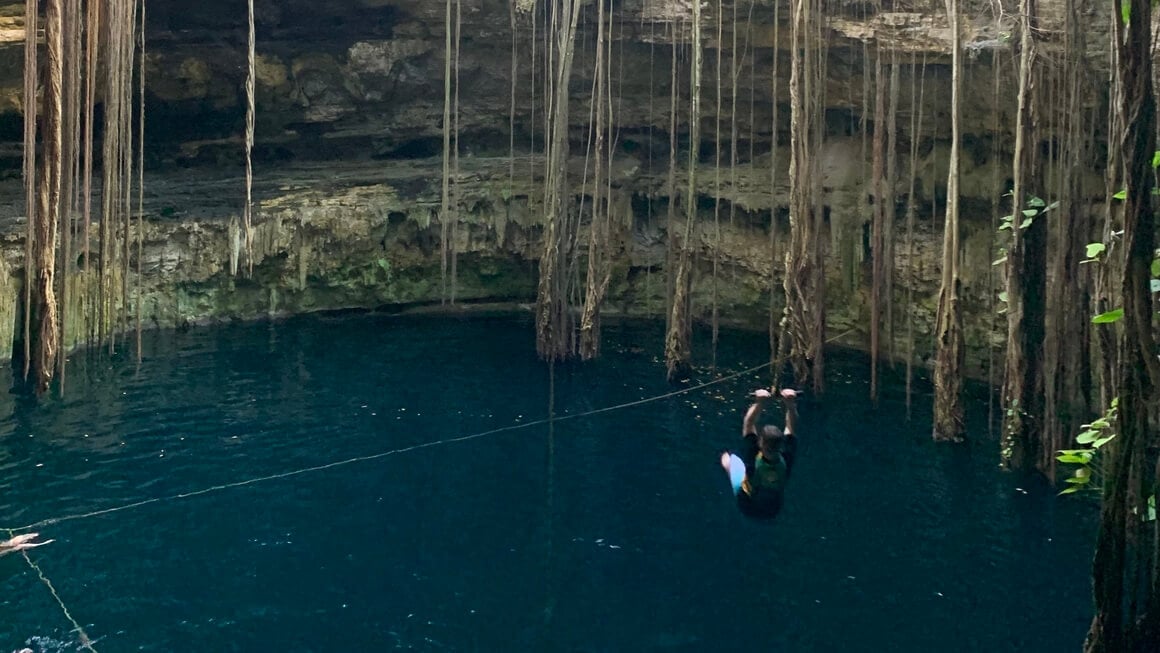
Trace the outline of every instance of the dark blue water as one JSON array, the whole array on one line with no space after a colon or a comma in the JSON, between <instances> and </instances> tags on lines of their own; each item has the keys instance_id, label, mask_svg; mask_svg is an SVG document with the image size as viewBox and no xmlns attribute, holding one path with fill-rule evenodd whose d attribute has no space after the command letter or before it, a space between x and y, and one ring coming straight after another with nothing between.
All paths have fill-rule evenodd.
<instances>
[{"instance_id":1,"label":"dark blue water","mask_svg":"<svg viewBox=\"0 0 1160 653\"><path fill-rule=\"evenodd\" d=\"M963 448L931 444L926 394L912 426L904 421L901 386L888 384L878 412L867 406L863 360L850 356L830 362L830 391L822 401L803 400L801 449L782 515L773 523L751 523L736 511L717 460L719 450L737 443L745 392L767 380L760 373L644 406L523 429L42 527L56 542L32 554L100 651L710 651L757 647L765 651L1061 651L1078 649L1089 618L1089 562L1096 515L1092 505L1056 497L1050 488L1000 472L981 402L970 418L977 442ZM0 527L22 525L532 421L545 417L549 399L548 369L534 358L529 323L515 318L399 318L362 316L145 334L145 360L77 361L65 397L35 407L5 399L0 427ZM556 408L565 415L665 393L659 326L631 324L607 327L604 361L556 369ZM0 650L76 651L71 626L43 583L17 556L0 559ZM729 373L759 364L767 358L763 335L725 333L718 360ZM694 382L714 378L702 368Z\"/></svg>"}]
</instances>

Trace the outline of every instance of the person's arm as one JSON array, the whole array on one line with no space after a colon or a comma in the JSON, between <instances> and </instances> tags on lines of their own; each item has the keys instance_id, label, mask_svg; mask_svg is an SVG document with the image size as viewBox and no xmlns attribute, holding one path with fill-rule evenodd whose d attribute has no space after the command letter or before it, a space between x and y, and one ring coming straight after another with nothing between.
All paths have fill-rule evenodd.
<instances>
[{"instance_id":1,"label":"person's arm","mask_svg":"<svg viewBox=\"0 0 1160 653\"><path fill-rule=\"evenodd\" d=\"M786 436L795 435L797 428L796 392L791 389L783 389L780 394L782 398L785 409L786 417L785 425L783 432Z\"/></svg>"},{"instance_id":2,"label":"person's arm","mask_svg":"<svg viewBox=\"0 0 1160 653\"><path fill-rule=\"evenodd\" d=\"M742 436L756 435L757 430L757 423L759 418L763 411L765 403L772 397L770 392L763 389L759 389L754 392L755 402L748 408L743 421Z\"/></svg>"}]
</instances>

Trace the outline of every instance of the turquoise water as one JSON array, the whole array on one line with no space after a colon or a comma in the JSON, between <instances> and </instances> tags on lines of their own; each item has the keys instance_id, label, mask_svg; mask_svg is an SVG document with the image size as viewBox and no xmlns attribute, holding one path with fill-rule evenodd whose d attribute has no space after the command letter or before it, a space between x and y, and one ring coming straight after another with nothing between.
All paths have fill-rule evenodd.
<instances>
[{"instance_id":1,"label":"turquoise water","mask_svg":"<svg viewBox=\"0 0 1160 653\"><path fill-rule=\"evenodd\" d=\"M954 447L929 442L929 394L920 394L913 424L905 423L901 385L888 381L878 411L868 406L864 361L855 355L833 359L828 395L802 400L802 446L783 512L773 523L750 522L735 509L717 453L737 443L745 392L766 380L757 373L658 402L426 448L45 526L38 530L57 541L31 554L100 651L710 651L756 647L765 651L1055 651L1079 649L1090 615L1089 566L1096 514L1091 504L1059 498L1040 483L998 471L995 443L986 440L985 399L972 402L973 445ZM549 403L548 369L534 358L530 322L516 318L335 316L145 335L144 361L125 355L97 362L77 356L65 397L34 406L8 397L0 407L0 527L15 527L543 419ZM556 412L573 414L665 393L660 328L648 322L608 326L604 360L556 369ZM37 651L76 651L72 628L46 587L19 557L0 558L0 652L28 645ZM723 374L759 365L767 358L764 335L724 332L718 355ZM694 384L715 378L699 367Z\"/></svg>"}]
</instances>

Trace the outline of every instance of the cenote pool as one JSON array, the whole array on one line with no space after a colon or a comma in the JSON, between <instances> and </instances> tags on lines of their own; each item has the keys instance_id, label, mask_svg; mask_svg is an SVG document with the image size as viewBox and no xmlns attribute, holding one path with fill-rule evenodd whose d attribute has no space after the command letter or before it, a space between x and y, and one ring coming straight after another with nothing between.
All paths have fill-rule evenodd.
<instances>
[{"instance_id":1,"label":"cenote pool","mask_svg":"<svg viewBox=\"0 0 1160 653\"><path fill-rule=\"evenodd\" d=\"M834 355L827 396L801 402L803 441L784 509L775 523L749 522L735 509L717 453L737 442L746 392L767 380L761 372L660 401L546 425L538 425L44 526L40 533L57 541L31 554L99 651L720 651L1078 651L1090 617L1089 565L1097 515L1091 503L1058 498L1043 484L1001 472L987 431L985 398L978 398L969 422L975 443L957 448L929 442L929 392L922 386L913 423L906 423L901 383L891 380L877 412L869 407L863 358ZM419 445L544 418L549 406L548 369L535 359L530 321L512 317L403 317L364 316L301 317L284 322L145 333L142 364L131 353L97 361L77 355L64 398L31 405L8 396L0 406L0 527L13 527ZM563 416L666 393L658 324L626 323L607 326L603 361L556 368L556 411ZM0 559L0 650L77 651L77 636L48 589L17 555ZM764 362L765 335L724 331L718 356L719 374L733 373ZM703 366L692 384L716 378Z\"/></svg>"}]
</instances>

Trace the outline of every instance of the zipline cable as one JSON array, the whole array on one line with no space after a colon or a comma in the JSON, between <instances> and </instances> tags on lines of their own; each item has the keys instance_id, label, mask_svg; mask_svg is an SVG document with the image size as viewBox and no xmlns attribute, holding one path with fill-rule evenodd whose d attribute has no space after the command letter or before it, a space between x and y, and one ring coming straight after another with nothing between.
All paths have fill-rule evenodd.
<instances>
[{"instance_id":1,"label":"zipline cable","mask_svg":"<svg viewBox=\"0 0 1160 653\"><path fill-rule=\"evenodd\" d=\"M472 434L417 444L368 455L354 457L280 473L233 482L167 496L145 499L118 506L88 512L67 515L46 519L18 528L6 529L14 533L28 531L63 522L85 519L120 512L153 504L195 497L224 490L261 483L378 459L442 445L464 442L500 433L599 414L641 405L685 394L728 381L762 370L771 364L769 362L694 386L655 396L574 414L550 417L530 422L510 425Z\"/></svg>"}]
</instances>

